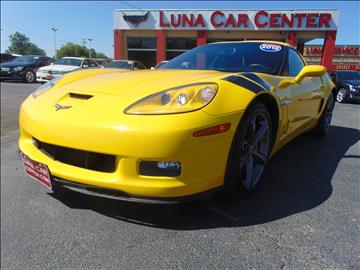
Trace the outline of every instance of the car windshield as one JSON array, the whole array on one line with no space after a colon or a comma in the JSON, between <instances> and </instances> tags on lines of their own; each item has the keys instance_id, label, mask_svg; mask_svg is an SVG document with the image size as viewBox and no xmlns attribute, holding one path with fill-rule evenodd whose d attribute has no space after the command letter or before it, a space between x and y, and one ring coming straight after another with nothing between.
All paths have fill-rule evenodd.
<instances>
[{"instance_id":1,"label":"car windshield","mask_svg":"<svg viewBox=\"0 0 360 270\"><path fill-rule=\"evenodd\" d=\"M82 61L81 59L67 58L62 58L58 60L53 63L55 65L63 65L76 66L80 66Z\"/></svg>"},{"instance_id":2,"label":"car windshield","mask_svg":"<svg viewBox=\"0 0 360 270\"><path fill-rule=\"evenodd\" d=\"M360 72L352 71L346 71L340 72L342 71L337 71L337 73L340 78L340 79L345 80L360 80Z\"/></svg>"},{"instance_id":3,"label":"car windshield","mask_svg":"<svg viewBox=\"0 0 360 270\"><path fill-rule=\"evenodd\" d=\"M110 63L106 64L105 68L113 68L128 69L132 69L132 62L128 61L111 61Z\"/></svg>"},{"instance_id":4,"label":"car windshield","mask_svg":"<svg viewBox=\"0 0 360 270\"><path fill-rule=\"evenodd\" d=\"M214 70L228 72L240 72L247 71L274 74L278 73L285 50L284 46L278 44L259 42L245 42L243 43L216 43L198 47L183 54L177 57L160 67L160 69L178 69L201 70Z\"/></svg>"},{"instance_id":5,"label":"car windshield","mask_svg":"<svg viewBox=\"0 0 360 270\"><path fill-rule=\"evenodd\" d=\"M25 64L27 64L36 63L39 58L39 56L23 56L16 58L13 60L12 59L12 63Z\"/></svg>"}]
</instances>

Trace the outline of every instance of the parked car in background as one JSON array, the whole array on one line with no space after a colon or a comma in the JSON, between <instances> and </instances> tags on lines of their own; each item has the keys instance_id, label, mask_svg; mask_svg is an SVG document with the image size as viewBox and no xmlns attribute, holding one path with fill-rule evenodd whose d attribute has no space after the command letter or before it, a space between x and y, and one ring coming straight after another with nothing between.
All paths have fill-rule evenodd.
<instances>
[{"instance_id":1,"label":"parked car in background","mask_svg":"<svg viewBox=\"0 0 360 270\"><path fill-rule=\"evenodd\" d=\"M344 70L337 70L329 73L337 89L337 93L336 98L337 102L342 103L348 101L360 101L360 72L358 71Z\"/></svg>"},{"instance_id":2,"label":"parked car in background","mask_svg":"<svg viewBox=\"0 0 360 270\"><path fill-rule=\"evenodd\" d=\"M132 60L112 60L111 62L105 65L105 68L111 68L124 69L135 70L146 69L146 68L140 61Z\"/></svg>"},{"instance_id":3,"label":"parked car in background","mask_svg":"<svg viewBox=\"0 0 360 270\"><path fill-rule=\"evenodd\" d=\"M106 67L104 66L112 60L110 59L92 59L101 67Z\"/></svg>"},{"instance_id":4,"label":"parked car in background","mask_svg":"<svg viewBox=\"0 0 360 270\"><path fill-rule=\"evenodd\" d=\"M4 63L9 62L22 55L17 54L1 53L1 58L0 63Z\"/></svg>"},{"instance_id":5,"label":"parked car in background","mask_svg":"<svg viewBox=\"0 0 360 270\"><path fill-rule=\"evenodd\" d=\"M28 55L18 57L11 61L3 64L1 64L1 71L0 80L21 80L25 82L31 83L36 81L36 75L37 70L41 67L50 65L53 60L55 60L51 58L46 56Z\"/></svg>"},{"instance_id":6,"label":"parked car in background","mask_svg":"<svg viewBox=\"0 0 360 270\"><path fill-rule=\"evenodd\" d=\"M36 74L37 81L42 82L46 82L62 75L73 71L82 69L87 68L98 68L100 67L96 61L92 60L93 59L74 57L64 57L56 61L50 66L44 67L39 69Z\"/></svg>"},{"instance_id":7,"label":"parked car in background","mask_svg":"<svg viewBox=\"0 0 360 270\"><path fill-rule=\"evenodd\" d=\"M165 64L169 62L170 61L162 61L158 63L154 68L154 69L158 69Z\"/></svg>"}]
</instances>

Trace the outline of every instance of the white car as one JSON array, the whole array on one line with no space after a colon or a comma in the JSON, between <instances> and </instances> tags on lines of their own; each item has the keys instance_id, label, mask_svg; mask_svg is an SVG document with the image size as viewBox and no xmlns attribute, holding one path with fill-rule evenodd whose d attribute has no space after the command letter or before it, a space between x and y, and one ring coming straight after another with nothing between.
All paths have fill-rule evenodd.
<instances>
[{"instance_id":1,"label":"white car","mask_svg":"<svg viewBox=\"0 0 360 270\"><path fill-rule=\"evenodd\" d=\"M36 78L38 82L46 82L59 76L66 73L81 69L88 68L98 68L100 67L94 60L86 58L72 57L64 57L54 62L50 65L38 69L36 74Z\"/></svg>"}]
</instances>

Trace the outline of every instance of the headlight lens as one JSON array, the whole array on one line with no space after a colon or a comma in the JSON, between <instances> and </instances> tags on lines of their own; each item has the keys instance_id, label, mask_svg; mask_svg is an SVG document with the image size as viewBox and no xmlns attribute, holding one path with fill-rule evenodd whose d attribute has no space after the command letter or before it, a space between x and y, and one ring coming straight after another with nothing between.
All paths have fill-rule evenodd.
<instances>
[{"instance_id":1,"label":"headlight lens","mask_svg":"<svg viewBox=\"0 0 360 270\"><path fill-rule=\"evenodd\" d=\"M128 107L124 112L128 114L135 114L139 115L146 114L169 114L180 113L198 110L204 107L210 103L216 95L218 87L216 83L201 83L197 84L186 85L166 90L146 97Z\"/></svg>"},{"instance_id":2,"label":"headlight lens","mask_svg":"<svg viewBox=\"0 0 360 270\"><path fill-rule=\"evenodd\" d=\"M355 87L353 85L349 84L348 83L349 87L349 90L352 91L356 91Z\"/></svg>"},{"instance_id":3,"label":"headlight lens","mask_svg":"<svg viewBox=\"0 0 360 270\"><path fill-rule=\"evenodd\" d=\"M16 67L12 69L15 71L19 71L23 70L23 67L19 66L21 67Z\"/></svg>"},{"instance_id":4,"label":"headlight lens","mask_svg":"<svg viewBox=\"0 0 360 270\"><path fill-rule=\"evenodd\" d=\"M62 77L58 77L49 81L42 85L36 90L33 92L32 96L35 98L39 97L41 95L52 88Z\"/></svg>"}]
</instances>

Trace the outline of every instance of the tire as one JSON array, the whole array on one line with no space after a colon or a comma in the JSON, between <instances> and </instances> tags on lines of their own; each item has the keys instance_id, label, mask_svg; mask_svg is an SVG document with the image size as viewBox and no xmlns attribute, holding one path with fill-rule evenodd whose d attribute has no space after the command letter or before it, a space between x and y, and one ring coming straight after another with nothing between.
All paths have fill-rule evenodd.
<instances>
[{"instance_id":1,"label":"tire","mask_svg":"<svg viewBox=\"0 0 360 270\"><path fill-rule=\"evenodd\" d=\"M338 92L337 93L336 97L336 101L340 103L344 103L346 100L347 96L347 92L345 88L340 88Z\"/></svg>"},{"instance_id":2,"label":"tire","mask_svg":"<svg viewBox=\"0 0 360 270\"><path fill-rule=\"evenodd\" d=\"M272 147L273 130L270 115L268 110L264 104L255 101L249 108L241 120L234 136L233 141L228 160L228 163L225 180L225 192L228 194L248 194L255 190L259 184L266 164L270 155Z\"/></svg>"},{"instance_id":3,"label":"tire","mask_svg":"<svg viewBox=\"0 0 360 270\"><path fill-rule=\"evenodd\" d=\"M317 125L314 130L314 134L320 137L325 137L329 132L330 127L333 113L334 105L335 107L335 101L333 92L331 92L328 98L327 102Z\"/></svg>"},{"instance_id":4,"label":"tire","mask_svg":"<svg viewBox=\"0 0 360 270\"><path fill-rule=\"evenodd\" d=\"M24 82L31 83L37 82L36 81L36 77L35 73L31 70L27 70L24 74L24 79L23 77Z\"/></svg>"}]
</instances>

